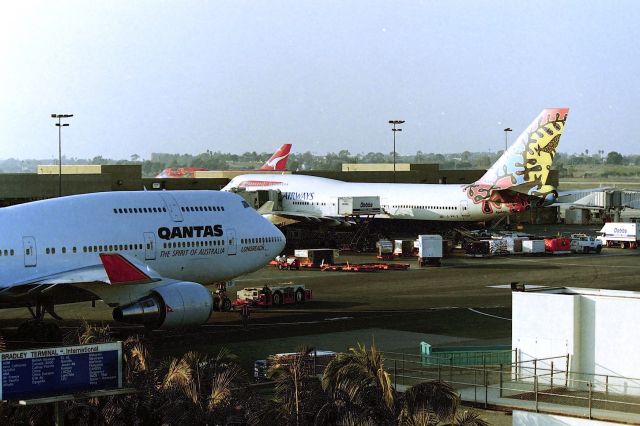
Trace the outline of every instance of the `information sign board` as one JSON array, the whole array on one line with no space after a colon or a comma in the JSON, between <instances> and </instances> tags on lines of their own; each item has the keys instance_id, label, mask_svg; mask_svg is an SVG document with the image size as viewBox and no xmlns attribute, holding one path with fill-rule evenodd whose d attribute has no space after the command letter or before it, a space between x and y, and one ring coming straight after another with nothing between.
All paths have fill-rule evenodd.
<instances>
[{"instance_id":1,"label":"information sign board","mask_svg":"<svg viewBox=\"0 0 640 426\"><path fill-rule=\"evenodd\" d=\"M116 342L110 343L37 349L9 352L0 352L0 373L1 379L0 400L22 400L98 390L122 388L122 342Z\"/></svg>"}]
</instances>

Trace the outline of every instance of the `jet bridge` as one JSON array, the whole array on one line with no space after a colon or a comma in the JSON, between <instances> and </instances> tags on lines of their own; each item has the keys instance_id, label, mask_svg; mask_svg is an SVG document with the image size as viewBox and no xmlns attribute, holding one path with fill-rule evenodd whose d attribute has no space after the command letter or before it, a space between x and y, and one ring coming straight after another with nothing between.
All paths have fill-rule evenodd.
<instances>
[{"instance_id":1,"label":"jet bridge","mask_svg":"<svg viewBox=\"0 0 640 426\"><path fill-rule=\"evenodd\" d=\"M608 212L613 215L615 222L619 222L621 211L627 208L636 209L640 209L640 191L629 189L607 189L605 190L596 190L586 193L580 193L563 196L558 199L561 206L566 203L565 209L572 209L576 208L584 210L588 209Z\"/></svg>"}]
</instances>

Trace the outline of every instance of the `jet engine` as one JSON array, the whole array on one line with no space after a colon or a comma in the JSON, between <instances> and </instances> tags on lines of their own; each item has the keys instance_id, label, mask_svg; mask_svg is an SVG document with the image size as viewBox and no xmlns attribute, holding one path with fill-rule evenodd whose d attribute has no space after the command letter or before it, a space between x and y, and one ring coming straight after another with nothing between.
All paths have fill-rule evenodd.
<instances>
[{"instance_id":1,"label":"jet engine","mask_svg":"<svg viewBox=\"0 0 640 426\"><path fill-rule=\"evenodd\" d=\"M556 202L558 196L558 192L553 186L549 185L545 185L540 188L534 191L530 191L529 195L536 197L538 199L535 204L540 207L544 207L549 206Z\"/></svg>"},{"instance_id":2,"label":"jet engine","mask_svg":"<svg viewBox=\"0 0 640 426\"><path fill-rule=\"evenodd\" d=\"M151 329L159 328L163 329L199 325L204 324L210 317L213 307L213 301L210 291L200 284L192 282L174 282L154 289L151 294L131 304L117 307L113 311L113 317L115 321L144 325Z\"/></svg>"},{"instance_id":3,"label":"jet engine","mask_svg":"<svg viewBox=\"0 0 640 426\"><path fill-rule=\"evenodd\" d=\"M551 205L555 203L558 197L558 192L554 190L546 194L545 194L544 198L541 203L542 203L542 206L547 206Z\"/></svg>"}]
</instances>

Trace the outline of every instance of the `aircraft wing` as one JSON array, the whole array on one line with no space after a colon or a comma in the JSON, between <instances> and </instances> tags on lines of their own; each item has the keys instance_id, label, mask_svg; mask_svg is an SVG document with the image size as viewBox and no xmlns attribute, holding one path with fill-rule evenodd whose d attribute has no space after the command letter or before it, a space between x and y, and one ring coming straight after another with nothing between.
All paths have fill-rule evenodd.
<instances>
[{"instance_id":1,"label":"aircraft wing","mask_svg":"<svg viewBox=\"0 0 640 426\"><path fill-rule=\"evenodd\" d=\"M300 222L319 223L324 223L335 226L345 222L335 218L314 214L310 212L298 212L273 210L274 205L274 201L267 201L257 210L260 214L272 223L276 225L289 225Z\"/></svg>"},{"instance_id":2,"label":"aircraft wing","mask_svg":"<svg viewBox=\"0 0 640 426\"><path fill-rule=\"evenodd\" d=\"M147 283L161 281L162 277L150 267L137 259L122 254L110 253L103 253L99 255L101 263L80 268L72 269L49 275L27 280L29 281L14 284L12 287L31 284L42 285L74 284L93 283L97 282L114 285L130 283Z\"/></svg>"},{"instance_id":3,"label":"aircraft wing","mask_svg":"<svg viewBox=\"0 0 640 426\"><path fill-rule=\"evenodd\" d=\"M9 286L0 289L0 306L4 307L29 305L31 301L42 295L57 300L65 300L73 294L73 298L78 299L78 292L84 291L90 293L84 296L85 300L95 299L95 295L101 293L99 289L108 289L109 293L113 293L115 287L130 284L161 284L164 278L146 264L135 258L116 253L101 253L100 258L100 263L83 267L66 270L43 276L35 276L21 282L13 283ZM140 290L144 289L149 286L140 286Z\"/></svg>"}]
</instances>

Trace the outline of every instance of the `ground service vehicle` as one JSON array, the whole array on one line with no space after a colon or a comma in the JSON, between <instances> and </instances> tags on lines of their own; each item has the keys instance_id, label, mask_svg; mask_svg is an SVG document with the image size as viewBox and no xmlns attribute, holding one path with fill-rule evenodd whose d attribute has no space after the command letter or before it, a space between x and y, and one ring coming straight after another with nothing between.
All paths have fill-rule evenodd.
<instances>
[{"instance_id":1,"label":"ground service vehicle","mask_svg":"<svg viewBox=\"0 0 640 426\"><path fill-rule=\"evenodd\" d=\"M555 237L551 238L544 238L545 252L556 255L559 254L567 254L571 252L571 239L564 237Z\"/></svg>"},{"instance_id":2,"label":"ground service vehicle","mask_svg":"<svg viewBox=\"0 0 640 426\"><path fill-rule=\"evenodd\" d=\"M277 268L280 270L300 270L300 262L298 258L292 257L279 256L275 258Z\"/></svg>"},{"instance_id":3,"label":"ground service vehicle","mask_svg":"<svg viewBox=\"0 0 640 426\"><path fill-rule=\"evenodd\" d=\"M261 307L278 306L288 304L302 303L312 298L312 291L301 284L286 283L281 285L271 286L265 286L262 288L245 288L237 292L237 299L234 303L235 307L247 304L251 306Z\"/></svg>"},{"instance_id":4,"label":"ground service vehicle","mask_svg":"<svg viewBox=\"0 0 640 426\"><path fill-rule=\"evenodd\" d=\"M284 353L272 355L267 360L256 360L254 363L254 379L257 381L262 381L267 379L267 373L270 366L276 363L285 364L294 360L296 356L300 356L304 357L303 362L304 369L306 374L316 376L314 375L322 374L330 361L336 356L336 352L321 350L314 350L305 356L301 353Z\"/></svg>"},{"instance_id":5,"label":"ground service vehicle","mask_svg":"<svg viewBox=\"0 0 640 426\"><path fill-rule=\"evenodd\" d=\"M589 236L585 234L571 234L571 241L570 245L572 253L587 253L591 252L600 253L602 249L602 242L598 239L592 236Z\"/></svg>"},{"instance_id":6,"label":"ground service vehicle","mask_svg":"<svg viewBox=\"0 0 640 426\"><path fill-rule=\"evenodd\" d=\"M612 247L618 247L636 249L638 246L640 238L640 229L637 223L619 223L612 222L608 223L605 223L603 227L599 232L600 236L597 237L601 242L603 246Z\"/></svg>"},{"instance_id":7,"label":"ground service vehicle","mask_svg":"<svg viewBox=\"0 0 640 426\"><path fill-rule=\"evenodd\" d=\"M439 235L419 235L418 240L418 262L419 266L440 266L443 255L442 246L442 237Z\"/></svg>"},{"instance_id":8,"label":"ground service vehicle","mask_svg":"<svg viewBox=\"0 0 640 426\"><path fill-rule=\"evenodd\" d=\"M394 246L393 253L394 257L411 257L415 256L414 247L414 240L394 240Z\"/></svg>"},{"instance_id":9,"label":"ground service vehicle","mask_svg":"<svg viewBox=\"0 0 640 426\"><path fill-rule=\"evenodd\" d=\"M393 243L389 240L385 239L382 239L376 242L377 258L383 260L392 260L394 256L394 247Z\"/></svg>"}]
</instances>

